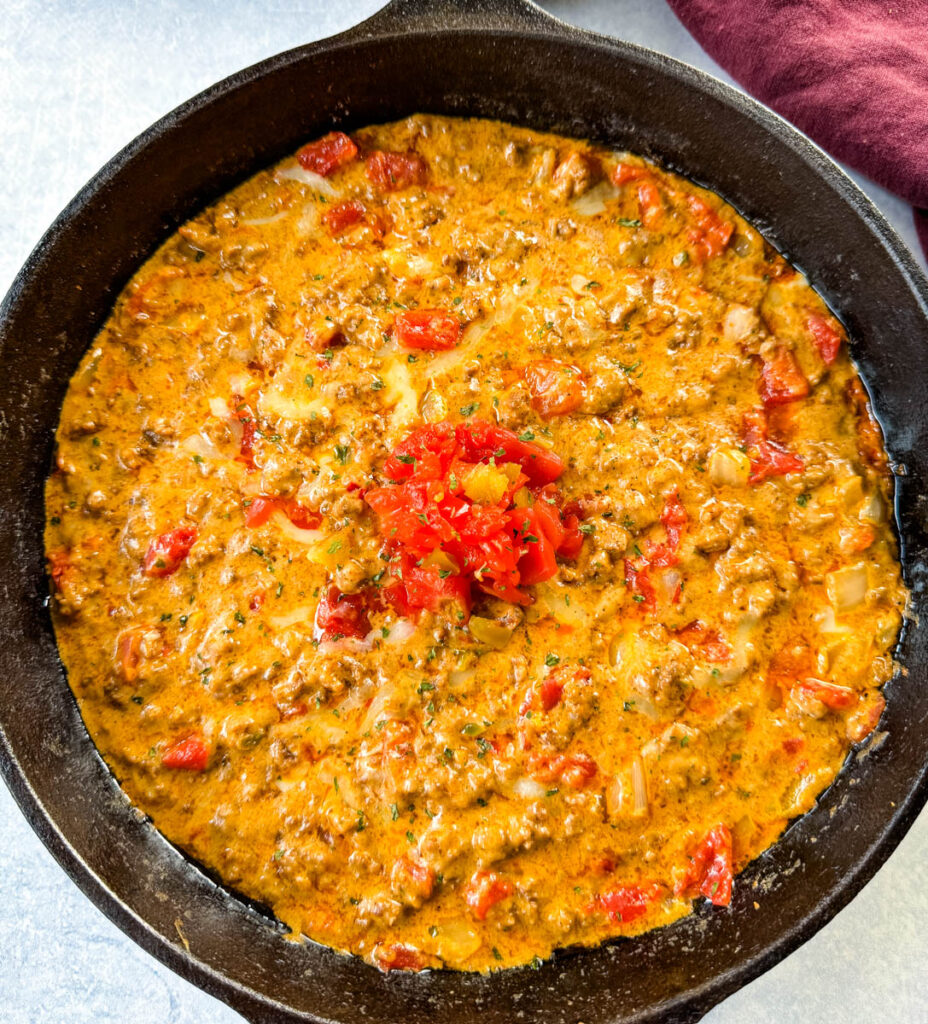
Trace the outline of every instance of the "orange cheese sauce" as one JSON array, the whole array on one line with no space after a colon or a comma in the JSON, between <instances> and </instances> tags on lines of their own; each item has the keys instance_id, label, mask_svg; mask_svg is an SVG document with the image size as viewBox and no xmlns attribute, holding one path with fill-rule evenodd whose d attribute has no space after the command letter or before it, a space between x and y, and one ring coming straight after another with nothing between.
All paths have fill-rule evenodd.
<instances>
[{"instance_id":1,"label":"orange cheese sauce","mask_svg":"<svg viewBox=\"0 0 928 1024\"><path fill-rule=\"evenodd\" d=\"M670 923L703 898L726 905L737 871L766 848L834 779L851 747L876 728L906 602L892 529L888 464L841 328L812 287L719 197L630 154L499 123L423 116L317 142L243 184L174 233L130 281L70 384L58 429L56 466L47 483L47 545L59 649L90 734L127 793L165 835L237 890L268 905L289 930L391 969L493 970Z\"/></svg>"}]
</instances>

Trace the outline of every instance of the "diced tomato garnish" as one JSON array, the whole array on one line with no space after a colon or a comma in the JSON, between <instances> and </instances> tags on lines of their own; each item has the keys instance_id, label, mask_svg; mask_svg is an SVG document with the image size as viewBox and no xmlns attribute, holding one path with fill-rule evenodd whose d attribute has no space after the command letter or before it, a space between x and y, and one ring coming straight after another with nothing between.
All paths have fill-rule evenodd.
<instances>
[{"instance_id":1,"label":"diced tomato garnish","mask_svg":"<svg viewBox=\"0 0 928 1024\"><path fill-rule=\"evenodd\" d=\"M650 229L656 229L663 220L664 208L660 192L652 180L642 180L637 187L637 195L641 219L644 226Z\"/></svg>"},{"instance_id":2,"label":"diced tomato garnish","mask_svg":"<svg viewBox=\"0 0 928 1024\"><path fill-rule=\"evenodd\" d=\"M780 345L763 363L759 390L763 404L767 408L790 403L807 397L810 391L809 384L802 372L792 351Z\"/></svg>"},{"instance_id":3,"label":"diced tomato garnish","mask_svg":"<svg viewBox=\"0 0 928 1024\"><path fill-rule=\"evenodd\" d=\"M556 707L561 698L565 683L563 679L559 677L557 673L552 672L540 684L539 691L543 710L547 712Z\"/></svg>"},{"instance_id":4,"label":"diced tomato garnish","mask_svg":"<svg viewBox=\"0 0 928 1024\"><path fill-rule=\"evenodd\" d=\"M455 315L439 309L415 309L400 313L394 320L394 334L400 344L406 348L436 351L451 350L459 343L461 332L461 324Z\"/></svg>"},{"instance_id":5,"label":"diced tomato garnish","mask_svg":"<svg viewBox=\"0 0 928 1024\"><path fill-rule=\"evenodd\" d=\"M652 175L649 168L620 163L614 168L611 176L614 184L621 186L632 180L637 180Z\"/></svg>"},{"instance_id":6,"label":"diced tomato garnish","mask_svg":"<svg viewBox=\"0 0 928 1024\"><path fill-rule=\"evenodd\" d=\"M538 518L536 511L532 509L515 509L511 513L516 542L522 547L522 553L518 563L520 582L525 585L537 584L553 577L557 571L554 546L549 539Z\"/></svg>"},{"instance_id":7,"label":"diced tomato garnish","mask_svg":"<svg viewBox=\"0 0 928 1024\"><path fill-rule=\"evenodd\" d=\"M333 235L339 235L347 229L363 220L366 212L365 206L359 200L349 200L337 204L329 208L323 215L323 222Z\"/></svg>"},{"instance_id":8,"label":"diced tomato garnish","mask_svg":"<svg viewBox=\"0 0 928 1024\"><path fill-rule=\"evenodd\" d=\"M372 183L387 191L393 191L426 184L428 176L428 166L424 158L413 152L400 153L394 152L374 151L366 159L367 174Z\"/></svg>"},{"instance_id":9,"label":"diced tomato garnish","mask_svg":"<svg viewBox=\"0 0 928 1024\"><path fill-rule=\"evenodd\" d=\"M611 917L616 923L629 923L645 915L651 907L663 894L662 888L655 883L642 885L628 885L609 890L600 894L597 900L600 909Z\"/></svg>"},{"instance_id":10,"label":"diced tomato garnish","mask_svg":"<svg viewBox=\"0 0 928 1024\"><path fill-rule=\"evenodd\" d=\"M692 239L695 245L698 259L703 260L719 255L726 248L733 232L733 224L725 220L702 199L694 195L687 195L686 205L697 226Z\"/></svg>"},{"instance_id":11,"label":"diced tomato garnish","mask_svg":"<svg viewBox=\"0 0 928 1024\"><path fill-rule=\"evenodd\" d=\"M498 462L517 462L533 487L540 487L559 479L565 468L563 460L553 452L532 441L524 441L511 430L480 420L474 420L458 428L458 439L462 446L466 458L471 461L487 462L493 459Z\"/></svg>"},{"instance_id":12,"label":"diced tomato garnish","mask_svg":"<svg viewBox=\"0 0 928 1024\"><path fill-rule=\"evenodd\" d=\"M585 388L581 371L575 366L551 359L544 359L529 364L523 373L531 395L532 406L545 419L568 414L578 408L583 402Z\"/></svg>"},{"instance_id":13,"label":"diced tomato garnish","mask_svg":"<svg viewBox=\"0 0 928 1024\"><path fill-rule=\"evenodd\" d=\"M492 871L477 871L471 878L464 888L465 902L476 920L483 921L492 907L512 894L513 886L511 882Z\"/></svg>"},{"instance_id":14,"label":"diced tomato garnish","mask_svg":"<svg viewBox=\"0 0 928 1024\"><path fill-rule=\"evenodd\" d=\"M198 736L191 736L176 743L167 749L162 756L161 761L163 766L171 769L195 772L202 772L206 768L209 757L209 750L202 738Z\"/></svg>"},{"instance_id":15,"label":"diced tomato garnish","mask_svg":"<svg viewBox=\"0 0 928 1024\"><path fill-rule=\"evenodd\" d=\"M830 320L817 314L811 314L806 318L805 327L811 336L813 343L824 361L829 366L833 364L840 350L841 342L841 336Z\"/></svg>"},{"instance_id":16,"label":"diced tomato garnish","mask_svg":"<svg viewBox=\"0 0 928 1024\"><path fill-rule=\"evenodd\" d=\"M179 527L161 535L150 544L143 561L143 570L146 575L156 577L167 577L175 572L189 553L198 536L197 530L193 527Z\"/></svg>"},{"instance_id":17,"label":"diced tomato garnish","mask_svg":"<svg viewBox=\"0 0 928 1024\"><path fill-rule=\"evenodd\" d=\"M350 162L357 156L358 150L356 144L343 132L331 132L319 139L302 147L296 154L298 162L306 169L323 177L327 177L340 167Z\"/></svg>"},{"instance_id":18,"label":"diced tomato garnish","mask_svg":"<svg viewBox=\"0 0 928 1024\"><path fill-rule=\"evenodd\" d=\"M733 871L731 833L727 826L720 823L706 834L691 856L691 863L673 890L678 895L691 894L696 890L708 898L714 905L727 906L731 902Z\"/></svg>"},{"instance_id":19,"label":"diced tomato garnish","mask_svg":"<svg viewBox=\"0 0 928 1024\"><path fill-rule=\"evenodd\" d=\"M371 630L366 597L363 593L345 594L339 591L334 585L330 585L325 591L317 606L314 623L313 637L321 642L332 641L344 638L363 638Z\"/></svg>"},{"instance_id":20,"label":"diced tomato garnish","mask_svg":"<svg viewBox=\"0 0 928 1024\"><path fill-rule=\"evenodd\" d=\"M805 691L820 701L831 710L846 710L854 706L858 700L858 693L851 688L810 677L805 677L798 685L800 689Z\"/></svg>"},{"instance_id":21,"label":"diced tomato garnish","mask_svg":"<svg viewBox=\"0 0 928 1024\"><path fill-rule=\"evenodd\" d=\"M262 496L258 496L251 500L251 503L245 507L244 513L246 525L253 528L259 527L265 524L268 520L276 507L276 500L272 498Z\"/></svg>"},{"instance_id":22,"label":"diced tomato garnish","mask_svg":"<svg viewBox=\"0 0 928 1024\"><path fill-rule=\"evenodd\" d=\"M565 537L565 530L556 504L542 498L534 504L533 509L538 524L547 539L556 550L560 549Z\"/></svg>"}]
</instances>

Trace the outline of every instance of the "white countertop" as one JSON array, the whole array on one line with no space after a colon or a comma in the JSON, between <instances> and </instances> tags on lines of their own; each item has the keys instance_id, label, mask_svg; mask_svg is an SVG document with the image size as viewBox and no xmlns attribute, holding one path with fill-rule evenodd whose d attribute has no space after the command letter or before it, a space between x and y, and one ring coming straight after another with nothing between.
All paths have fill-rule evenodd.
<instances>
[{"instance_id":1,"label":"white countertop","mask_svg":"<svg viewBox=\"0 0 928 1024\"><path fill-rule=\"evenodd\" d=\"M222 77L284 49L340 31L377 10L380 0L266 0L262 3L243 0L5 0L0 28L0 295L44 230L75 192L116 151L169 109ZM0 786L0 1000L4 1024L233 1024L240 1017L160 965L114 927L77 890L33 834L4 787ZM928 1024L928 815L923 814L893 856L855 901L801 949L707 1015L706 1024L843 1024L860 1016L894 1024ZM655 48L726 78L690 37L661 0L560 0L543 5L567 21ZM911 247L918 249L908 206L875 186L860 182Z\"/></svg>"}]
</instances>

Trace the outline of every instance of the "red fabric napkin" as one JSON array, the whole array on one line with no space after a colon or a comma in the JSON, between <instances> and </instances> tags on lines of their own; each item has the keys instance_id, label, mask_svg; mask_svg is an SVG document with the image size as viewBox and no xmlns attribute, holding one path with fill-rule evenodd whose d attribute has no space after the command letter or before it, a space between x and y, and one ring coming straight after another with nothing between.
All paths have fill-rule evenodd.
<instances>
[{"instance_id":1,"label":"red fabric napkin","mask_svg":"<svg viewBox=\"0 0 928 1024\"><path fill-rule=\"evenodd\" d=\"M803 130L826 150L912 204L921 244L928 256L928 0L668 0L671 8L708 53L747 90Z\"/></svg>"}]
</instances>

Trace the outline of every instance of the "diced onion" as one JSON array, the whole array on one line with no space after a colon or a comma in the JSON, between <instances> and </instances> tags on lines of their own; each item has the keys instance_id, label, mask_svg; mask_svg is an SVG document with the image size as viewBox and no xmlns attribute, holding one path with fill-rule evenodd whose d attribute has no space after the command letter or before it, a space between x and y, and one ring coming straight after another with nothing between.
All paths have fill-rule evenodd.
<instances>
[{"instance_id":1,"label":"diced onion","mask_svg":"<svg viewBox=\"0 0 928 1024\"><path fill-rule=\"evenodd\" d=\"M384 639L382 632L378 629L369 634L369 639L379 638L383 638L386 643L390 645L401 645L415 633L417 627L415 623L411 620L403 618L398 618L390 627L387 635Z\"/></svg>"},{"instance_id":2,"label":"diced onion","mask_svg":"<svg viewBox=\"0 0 928 1024\"><path fill-rule=\"evenodd\" d=\"M453 671L449 673L448 680L449 685L453 688L461 687L472 681L476 675L476 668L468 668Z\"/></svg>"},{"instance_id":3,"label":"diced onion","mask_svg":"<svg viewBox=\"0 0 928 1024\"><path fill-rule=\"evenodd\" d=\"M303 167L296 162L292 165L278 170L275 175L278 181L290 180L309 186L329 198L336 198L340 194L325 178Z\"/></svg>"},{"instance_id":4,"label":"diced onion","mask_svg":"<svg viewBox=\"0 0 928 1024\"><path fill-rule=\"evenodd\" d=\"M616 198L619 194L618 189L608 181L602 181L590 189L581 196L572 201L571 205L574 211L581 216L590 217L597 215L605 211L607 202Z\"/></svg>"},{"instance_id":5,"label":"diced onion","mask_svg":"<svg viewBox=\"0 0 928 1024\"><path fill-rule=\"evenodd\" d=\"M462 919L443 922L438 926L435 947L439 956L446 960L453 962L459 962L466 959L480 949L483 941L477 931Z\"/></svg>"},{"instance_id":6,"label":"diced onion","mask_svg":"<svg viewBox=\"0 0 928 1024\"><path fill-rule=\"evenodd\" d=\"M221 419L227 419L231 417L231 411L225 400L221 397L215 396L209 399L209 406L211 414L215 417Z\"/></svg>"},{"instance_id":7,"label":"diced onion","mask_svg":"<svg viewBox=\"0 0 928 1024\"><path fill-rule=\"evenodd\" d=\"M637 816L647 815L648 810L648 795L646 778L642 761L639 755L632 759L631 769L633 804L633 813Z\"/></svg>"},{"instance_id":8,"label":"diced onion","mask_svg":"<svg viewBox=\"0 0 928 1024\"><path fill-rule=\"evenodd\" d=\"M224 459L225 457L210 439L201 433L196 433L186 438L180 443L179 447L188 452L194 455L205 459L216 460Z\"/></svg>"},{"instance_id":9,"label":"diced onion","mask_svg":"<svg viewBox=\"0 0 928 1024\"><path fill-rule=\"evenodd\" d=\"M825 579L826 590L829 600L838 614L852 609L862 603L866 596L868 584L867 570L864 564L860 563L853 566L849 566L826 574Z\"/></svg>"},{"instance_id":10,"label":"diced onion","mask_svg":"<svg viewBox=\"0 0 928 1024\"><path fill-rule=\"evenodd\" d=\"M246 219L240 221L240 224L246 226L262 226L277 222L283 219L288 215L286 211L282 211L274 215L266 217Z\"/></svg>"},{"instance_id":11,"label":"diced onion","mask_svg":"<svg viewBox=\"0 0 928 1024\"><path fill-rule=\"evenodd\" d=\"M285 613L278 616L269 616L267 621L272 628L282 630L299 623L309 623L313 621L315 613L315 605L300 605Z\"/></svg>"},{"instance_id":12,"label":"diced onion","mask_svg":"<svg viewBox=\"0 0 928 1024\"><path fill-rule=\"evenodd\" d=\"M512 786L513 793L521 799L530 800L538 799L544 796L546 791L544 786L536 780L526 777L519 777Z\"/></svg>"},{"instance_id":13,"label":"diced onion","mask_svg":"<svg viewBox=\"0 0 928 1024\"><path fill-rule=\"evenodd\" d=\"M721 485L740 486L747 484L750 472L750 461L745 454L734 448L722 448L714 451L711 455L709 461L709 475L713 483Z\"/></svg>"}]
</instances>

